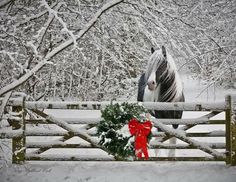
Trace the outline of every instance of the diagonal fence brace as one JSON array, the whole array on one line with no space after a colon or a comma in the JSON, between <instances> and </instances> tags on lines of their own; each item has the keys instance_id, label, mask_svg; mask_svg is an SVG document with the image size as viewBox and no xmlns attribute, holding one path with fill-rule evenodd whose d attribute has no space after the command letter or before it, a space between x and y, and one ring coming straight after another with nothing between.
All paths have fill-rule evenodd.
<instances>
[{"instance_id":1,"label":"diagonal fence brace","mask_svg":"<svg viewBox=\"0 0 236 182\"><path fill-rule=\"evenodd\" d=\"M101 145L98 144L97 140L95 140L89 135L85 132L81 130L78 130L76 129L66 122L55 117L51 115L49 115L41 111L37 110L32 110L36 113L52 123L53 123L68 131L69 134L77 136L90 143L94 147L99 148L103 150L108 153L110 152L107 149Z\"/></svg>"},{"instance_id":2,"label":"diagonal fence brace","mask_svg":"<svg viewBox=\"0 0 236 182\"><path fill-rule=\"evenodd\" d=\"M216 158L225 158L225 154L223 154L213 149L201 142L195 140L191 138L186 137L184 131L176 129L173 129L165 125L161 122L157 121L154 120L153 122L155 127L157 127L161 129L163 131L167 133L172 136L174 136L179 139L185 142L190 144L191 145L197 146L198 148L207 153L210 154Z\"/></svg>"}]
</instances>

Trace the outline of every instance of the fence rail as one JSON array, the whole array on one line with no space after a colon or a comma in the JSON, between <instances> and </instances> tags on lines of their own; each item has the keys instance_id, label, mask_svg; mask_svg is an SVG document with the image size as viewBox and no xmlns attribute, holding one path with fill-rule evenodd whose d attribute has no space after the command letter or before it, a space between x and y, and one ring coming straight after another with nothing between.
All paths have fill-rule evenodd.
<instances>
[{"instance_id":1,"label":"fence rail","mask_svg":"<svg viewBox=\"0 0 236 182\"><path fill-rule=\"evenodd\" d=\"M138 103L146 108L152 110L165 110L186 111L220 111L225 110L227 106L225 102L202 103L198 102L188 102L190 103L182 102L169 103L157 102L140 102ZM112 103L123 103L121 102L114 101L110 102L108 101L102 102L91 101L83 102L56 102L40 101L36 102L28 101L26 102L25 103L25 107L29 109L66 109L87 110L100 110L104 108L108 105ZM8 103L8 105L13 106L20 106L22 105L22 101L18 99L10 99ZM135 102L128 102L131 103L137 103L139 102L134 101ZM0 103L2 99L0 99Z\"/></svg>"},{"instance_id":2,"label":"fence rail","mask_svg":"<svg viewBox=\"0 0 236 182\"><path fill-rule=\"evenodd\" d=\"M100 149L105 152L109 153L104 147L99 145L94 128L102 119L101 117L91 118L66 118L60 119L42 111L45 110L55 109L72 110L100 110L112 102L30 102L23 99L9 99L8 106L12 107L12 113L9 121L12 129L0 129L0 138L12 138L12 163L20 163L26 160L75 160L112 161L116 160L113 156L107 155L108 156L96 155L91 156L85 155L52 155L45 153L50 149L58 149L56 148L69 149L73 148L80 149ZM204 157L195 156L191 157L150 157L149 161L158 160L188 160L197 161L201 160L206 161L214 160L223 161L231 165L236 165L236 106L235 99L232 100L231 96L226 96L225 102L203 103L181 103L183 102L172 103L144 102L139 104L150 110L154 110L197 111L207 111L208 113L197 118L192 119L153 119L154 127L161 129L161 132L153 131L153 138L158 137L159 141L151 140L150 145L150 149L199 149L208 154ZM225 130L205 131L199 132L187 131L199 125L225 125ZM53 142L44 141L26 142L26 137L39 137L42 136L52 137L56 136L61 138ZM212 138L217 137L225 137L225 142L210 142L212 143L200 142L194 138L200 138L208 137ZM183 144L171 144L163 143L173 137L176 137L184 142ZM66 142L74 137L78 137L85 142L73 144ZM210 119L223 111L225 114L225 119ZM167 125L178 124L181 126L176 130ZM62 130L49 130L50 126L57 126ZM25 152L31 149L36 149L32 152ZM39 129L41 125L48 127ZM79 130L73 125L80 126ZM0 104L3 100L0 97ZM32 125L39 128L30 127ZM32 112L34 117L31 116Z\"/></svg>"}]
</instances>

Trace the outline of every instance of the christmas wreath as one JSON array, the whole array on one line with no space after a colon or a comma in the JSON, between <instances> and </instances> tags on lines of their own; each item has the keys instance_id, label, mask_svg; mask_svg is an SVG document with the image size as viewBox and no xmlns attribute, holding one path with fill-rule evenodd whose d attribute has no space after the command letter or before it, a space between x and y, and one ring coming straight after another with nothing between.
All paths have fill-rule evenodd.
<instances>
[{"instance_id":1,"label":"christmas wreath","mask_svg":"<svg viewBox=\"0 0 236 182\"><path fill-rule=\"evenodd\" d=\"M99 144L104 146L109 152L111 154L117 159L126 160L132 160L135 154L137 145L134 146L134 138L135 132L134 125L138 125L132 120L141 121L145 120L144 114L146 111L144 107L136 103L128 104L130 103L124 103L120 104L116 103L114 104L107 105L105 109L101 111L103 120L97 125L97 133L100 139ZM150 139L150 132L148 132L149 136Z\"/></svg>"}]
</instances>

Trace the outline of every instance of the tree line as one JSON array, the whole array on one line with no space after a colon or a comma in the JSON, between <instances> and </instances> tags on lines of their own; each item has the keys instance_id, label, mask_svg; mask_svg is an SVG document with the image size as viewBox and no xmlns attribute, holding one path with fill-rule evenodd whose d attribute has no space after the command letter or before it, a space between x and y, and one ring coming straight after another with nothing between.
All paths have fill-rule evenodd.
<instances>
[{"instance_id":1,"label":"tree line","mask_svg":"<svg viewBox=\"0 0 236 182\"><path fill-rule=\"evenodd\" d=\"M13 91L21 91L27 94L31 100L47 100L52 98L62 100L74 99L83 100L107 100L121 97L126 98L131 98L136 94L138 77L145 69L147 61L151 54L151 47L158 48L164 44L175 59L179 71L207 81L208 86L215 84L229 88L236 88L236 63L235 59L236 49L236 20L236 4L234 0L191 1L169 0L87 0L3 0L0 4L0 82L0 96L5 96Z\"/></svg>"}]
</instances>

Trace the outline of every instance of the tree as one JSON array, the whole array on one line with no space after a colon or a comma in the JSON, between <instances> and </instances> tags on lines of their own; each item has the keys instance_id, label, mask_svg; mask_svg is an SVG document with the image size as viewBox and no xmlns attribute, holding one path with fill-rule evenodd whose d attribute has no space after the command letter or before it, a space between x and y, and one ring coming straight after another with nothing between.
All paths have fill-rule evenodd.
<instances>
[{"instance_id":1,"label":"tree","mask_svg":"<svg viewBox=\"0 0 236 182\"><path fill-rule=\"evenodd\" d=\"M236 75L235 50L235 1L189 1L169 0L165 1L153 0L149 1L145 0L136 1L132 0L121 1L117 0L108 1L100 0L94 1L76 0L60 1L49 0L31 1L12 0L0 3L1 17L0 53L1 61L1 74L0 97L12 90L17 90L25 92L34 100L56 98L62 99L77 98L81 100L105 100L122 96L130 97L136 93L137 78L145 68L146 62L150 56L150 48L165 45L175 58L180 71L190 72L208 81L209 85L214 83L235 88Z\"/></svg>"}]
</instances>

